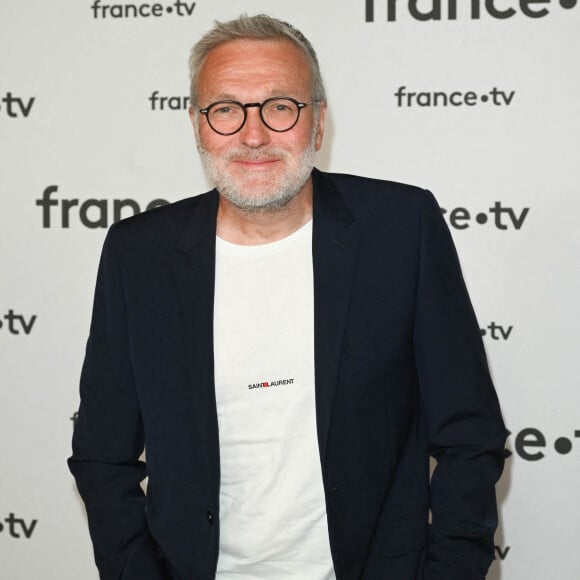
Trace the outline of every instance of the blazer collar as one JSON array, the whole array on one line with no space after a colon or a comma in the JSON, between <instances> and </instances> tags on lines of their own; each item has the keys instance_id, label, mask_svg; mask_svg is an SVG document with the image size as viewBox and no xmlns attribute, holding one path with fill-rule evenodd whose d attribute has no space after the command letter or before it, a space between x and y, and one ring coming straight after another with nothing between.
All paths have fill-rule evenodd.
<instances>
[{"instance_id":1,"label":"blazer collar","mask_svg":"<svg viewBox=\"0 0 580 580\"><path fill-rule=\"evenodd\" d=\"M312 173L313 187L313 207L314 235L331 238L339 246L344 245L344 234L348 233L348 228L354 221L354 217L328 174L321 172L315 168ZM177 239L176 248L182 251L187 252L201 240L207 236L215 237L219 195L216 189L212 190L193 199L195 204L186 220L183 229Z\"/></svg>"},{"instance_id":2,"label":"blazer collar","mask_svg":"<svg viewBox=\"0 0 580 580\"><path fill-rule=\"evenodd\" d=\"M316 411L319 448L322 466L324 466L333 406L337 384L340 379L339 367L358 245L358 233L357 224L353 215L329 175L315 170L313 174L314 191L313 214L314 327Z\"/></svg>"},{"instance_id":3,"label":"blazer collar","mask_svg":"<svg viewBox=\"0 0 580 580\"><path fill-rule=\"evenodd\" d=\"M177 239L176 248L181 251L188 252L203 239L210 237L215 238L216 230L216 224L219 196L217 190L214 189L193 199L194 206L190 214L186 219L185 224L180 234Z\"/></svg>"}]
</instances>

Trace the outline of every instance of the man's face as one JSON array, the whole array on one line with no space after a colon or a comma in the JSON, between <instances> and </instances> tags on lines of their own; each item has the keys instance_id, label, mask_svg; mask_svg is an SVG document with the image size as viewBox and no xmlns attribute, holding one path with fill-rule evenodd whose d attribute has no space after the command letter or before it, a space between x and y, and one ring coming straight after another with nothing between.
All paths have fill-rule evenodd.
<instances>
[{"instance_id":1,"label":"man's face","mask_svg":"<svg viewBox=\"0 0 580 580\"><path fill-rule=\"evenodd\" d=\"M321 146L324 123L325 107L323 103L317 119L313 104L303 108L298 123L290 130L282 133L270 130L261 121L258 108L248 107L246 121L240 132L225 137L213 131L204 117L197 109L190 108L190 116L196 132L197 145L204 165L222 197L240 209L247 211L279 209L304 189L314 164L314 154ZM301 50L290 42L280 41L254 41L242 40L229 42L211 51L203 62L198 79L198 105L203 108L217 101L231 99L242 103L261 102L271 97L291 97L301 102L312 101L309 63Z\"/></svg>"}]
</instances>

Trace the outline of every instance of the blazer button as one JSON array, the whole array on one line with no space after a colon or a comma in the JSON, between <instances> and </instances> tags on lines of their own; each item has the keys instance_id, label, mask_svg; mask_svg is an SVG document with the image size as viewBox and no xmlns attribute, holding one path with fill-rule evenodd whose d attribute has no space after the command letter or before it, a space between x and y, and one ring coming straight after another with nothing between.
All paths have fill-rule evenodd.
<instances>
[{"instance_id":1,"label":"blazer button","mask_svg":"<svg viewBox=\"0 0 580 580\"><path fill-rule=\"evenodd\" d=\"M207 513L207 519L210 525L213 525L214 518L212 512L208 510Z\"/></svg>"}]
</instances>

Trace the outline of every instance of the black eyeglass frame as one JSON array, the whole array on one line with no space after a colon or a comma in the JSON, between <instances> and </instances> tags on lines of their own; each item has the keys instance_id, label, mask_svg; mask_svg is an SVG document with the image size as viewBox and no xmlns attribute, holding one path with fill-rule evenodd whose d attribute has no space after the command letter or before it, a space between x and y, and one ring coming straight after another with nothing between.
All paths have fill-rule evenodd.
<instances>
[{"instance_id":1,"label":"black eyeglass frame","mask_svg":"<svg viewBox=\"0 0 580 580\"><path fill-rule=\"evenodd\" d=\"M225 136L230 136L240 131L246 123L247 117L247 108L252 107L258 107L261 121L269 130L280 133L288 131L295 127L299 120L301 111L305 106L320 102L317 100L306 102L301 102L291 97L271 97L262 102L244 103L234 100L222 100L214 102L204 108L198 108L199 112L205 116L211 129L218 134ZM265 120L263 114L263 107L269 103L278 100L285 100L293 102L299 111L293 124L289 127L285 129L276 129L270 126ZM215 129L209 119L209 113L216 105L233 104L238 105L242 108L244 115L242 123L235 131L229 132L222 132Z\"/></svg>"}]
</instances>

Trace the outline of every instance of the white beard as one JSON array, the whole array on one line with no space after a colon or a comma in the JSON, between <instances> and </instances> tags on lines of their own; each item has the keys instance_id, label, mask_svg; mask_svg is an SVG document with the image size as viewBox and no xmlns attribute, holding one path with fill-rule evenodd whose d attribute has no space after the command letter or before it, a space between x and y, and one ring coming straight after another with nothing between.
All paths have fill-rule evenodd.
<instances>
[{"instance_id":1,"label":"white beard","mask_svg":"<svg viewBox=\"0 0 580 580\"><path fill-rule=\"evenodd\" d=\"M209 177L213 180L220 195L238 209L247 213L266 212L277 212L286 206L303 188L310 176L313 168L315 159L316 123L315 123L309 144L298 158L281 148L265 146L257 149L241 146L229 150L225 155L218 157L211 155L201 144L197 135L197 148L203 165ZM260 179L257 183L252 179L246 179L242 176L235 175L228 171L227 166L231 159L241 159L256 161L267 159L280 159L285 165L285 171L273 180L267 181Z\"/></svg>"}]
</instances>

